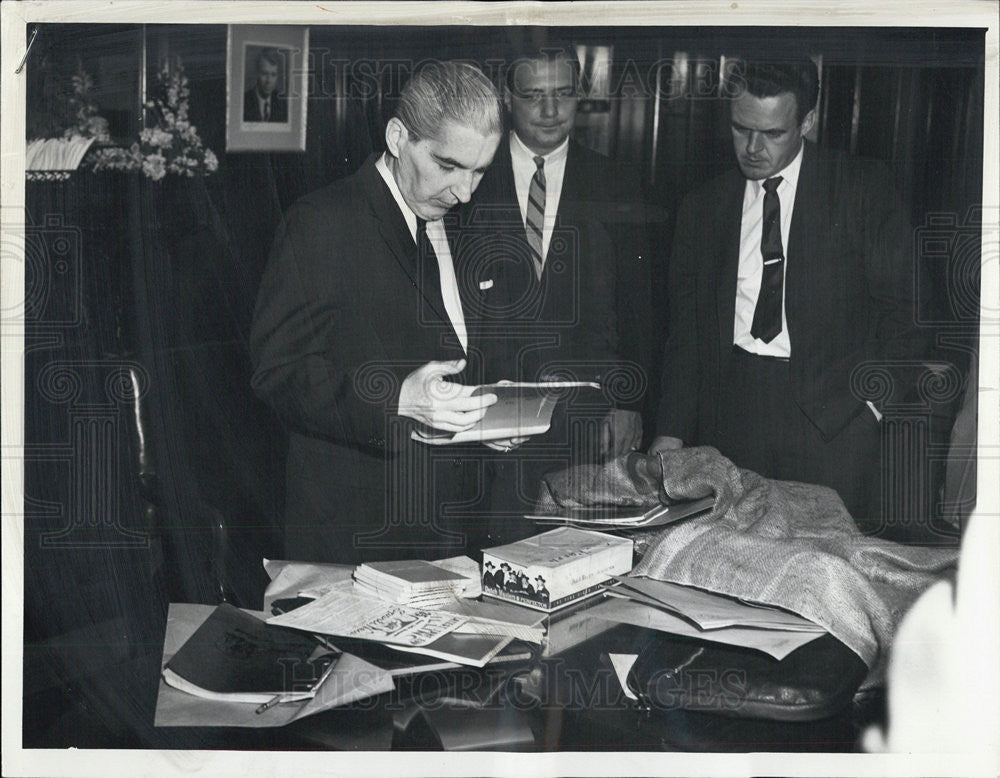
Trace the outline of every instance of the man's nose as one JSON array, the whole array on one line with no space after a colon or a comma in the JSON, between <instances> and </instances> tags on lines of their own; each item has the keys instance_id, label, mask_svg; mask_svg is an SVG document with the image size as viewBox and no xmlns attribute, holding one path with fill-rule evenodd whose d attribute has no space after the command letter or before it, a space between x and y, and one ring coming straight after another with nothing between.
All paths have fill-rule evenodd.
<instances>
[{"instance_id":1,"label":"man's nose","mask_svg":"<svg viewBox=\"0 0 1000 778\"><path fill-rule=\"evenodd\" d=\"M549 118L555 117L558 113L558 97L554 95L544 95L541 100L540 111L542 117Z\"/></svg>"},{"instance_id":2,"label":"man's nose","mask_svg":"<svg viewBox=\"0 0 1000 778\"><path fill-rule=\"evenodd\" d=\"M462 203L468 203L475 188L474 183L474 173L470 171L469 172L461 174L451 187L452 194Z\"/></svg>"},{"instance_id":3,"label":"man's nose","mask_svg":"<svg viewBox=\"0 0 1000 778\"><path fill-rule=\"evenodd\" d=\"M755 154L761 150L762 146L762 137L760 133L756 132L751 132L748 134L746 150L748 154Z\"/></svg>"}]
</instances>

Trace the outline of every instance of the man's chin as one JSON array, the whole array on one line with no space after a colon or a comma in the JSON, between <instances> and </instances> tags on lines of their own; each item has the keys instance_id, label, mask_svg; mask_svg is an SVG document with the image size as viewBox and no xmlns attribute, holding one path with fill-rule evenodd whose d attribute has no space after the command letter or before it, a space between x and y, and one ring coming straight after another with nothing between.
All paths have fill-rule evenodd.
<instances>
[{"instance_id":1,"label":"man's chin","mask_svg":"<svg viewBox=\"0 0 1000 778\"><path fill-rule=\"evenodd\" d=\"M756 165L738 159L738 164L742 173L747 179L754 180L766 179L769 175L768 169L762 164Z\"/></svg>"}]
</instances>

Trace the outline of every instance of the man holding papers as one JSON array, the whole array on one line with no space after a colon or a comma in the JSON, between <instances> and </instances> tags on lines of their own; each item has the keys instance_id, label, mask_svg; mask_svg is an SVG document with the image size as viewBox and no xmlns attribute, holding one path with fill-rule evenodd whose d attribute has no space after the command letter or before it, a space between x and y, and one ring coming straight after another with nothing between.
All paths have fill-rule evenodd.
<instances>
[{"instance_id":1,"label":"man holding papers","mask_svg":"<svg viewBox=\"0 0 1000 778\"><path fill-rule=\"evenodd\" d=\"M486 344L505 364L506 377L524 381L576 379L601 383L603 394L629 406L610 408L606 397L583 396L572 408L575 391L554 417L551 432L530 441L516 456L498 459L493 490L491 543L503 543L529 534L533 528L521 518L533 508L540 480L545 471L628 451L641 443L641 408L651 347L649 255L643 209L634 177L607 158L571 138L581 94L581 66L574 47L551 41L541 46L528 45L513 53L507 64L504 100L510 116L511 133L501 141L496 157L470 204L460 209L462 230L459 262L471 270L501 257L494 293L507 295L501 308L481 307L497 319L496 333Z\"/></svg>"},{"instance_id":2,"label":"man holding papers","mask_svg":"<svg viewBox=\"0 0 1000 778\"><path fill-rule=\"evenodd\" d=\"M442 217L456 204L469 201L500 141L501 121L497 91L476 67L444 61L420 69L403 90L397 108L386 129L386 153L371 156L357 173L299 200L287 213L262 281L251 334L255 391L273 407L290 432L287 474L285 553L291 559L334 562L449 555L480 545L470 524L448 516L445 509L473 501L481 492L482 467L458 448L433 446L413 440L414 431L457 433L477 423L497 398L490 393L471 394L486 376L461 294ZM489 294L489 279L480 279L480 289ZM510 441L492 444L503 451Z\"/></svg>"}]
</instances>

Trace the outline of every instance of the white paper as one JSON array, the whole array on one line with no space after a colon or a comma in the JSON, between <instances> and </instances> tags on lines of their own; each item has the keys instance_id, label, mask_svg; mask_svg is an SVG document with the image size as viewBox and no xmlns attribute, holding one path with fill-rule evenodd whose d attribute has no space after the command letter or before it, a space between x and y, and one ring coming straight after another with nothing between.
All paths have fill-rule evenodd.
<instances>
[{"instance_id":1,"label":"white paper","mask_svg":"<svg viewBox=\"0 0 1000 778\"><path fill-rule=\"evenodd\" d=\"M633 700L639 699L629 688L627 682L627 677L632 667L639 657L635 654L623 654L609 653L608 656L625 696Z\"/></svg>"},{"instance_id":2,"label":"white paper","mask_svg":"<svg viewBox=\"0 0 1000 778\"><path fill-rule=\"evenodd\" d=\"M348 581L333 585L329 592L307 604L287 613L269 618L268 623L320 634L344 636L412 646L425 645L465 624L466 618L445 612L416 609L358 595L352 592L352 581Z\"/></svg>"},{"instance_id":3,"label":"white paper","mask_svg":"<svg viewBox=\"0 0 1000 778\"><path fill-rule=\"evenodd\" d=\"M653 604L659 604L688 618L705 630L734 626L789 630L818 633L827 632L824 628L800 616L764 606L748 604L726 596L679 584L641 577L616 577L622 585L609 593L623 597L631 597L627 589L637 592L642 596L634 598Z\"/></svg>"},{"instance_id":4,"label":"white paper","mask_svg":"<svg viewBox=\"0 0 1000 778\"><path fill-rule=\"evenodd\" d=\"M668 633L731 645L741 646L762 651L780 660L796 649L819 637L820 633L739 627L728 627L704 631L699 629L680 617L656 608L627 600L609 600L594 606L589 612L591 616L618 623L625 623Z\"/></svg>"},{"instance_id":5,"label":"white paper","mask_svg":"<svg viewBox=\"0 0 1000 778\"><path fill-rule=\"evenodd\" d=\"M395 686L389 673L355 656L344 653L332 673L320 686L312 698L302 702L276 705L261 714L255 714L257 704L206 699L170 687L160 678L154 726L229 726L258 728L282 726L298 719L390 691ZM214 610L216 606L170 603L168 614L161 667L165 666L178 650ZM246 611L263 619L263 612Z\"/></svg>"}]
</instances>

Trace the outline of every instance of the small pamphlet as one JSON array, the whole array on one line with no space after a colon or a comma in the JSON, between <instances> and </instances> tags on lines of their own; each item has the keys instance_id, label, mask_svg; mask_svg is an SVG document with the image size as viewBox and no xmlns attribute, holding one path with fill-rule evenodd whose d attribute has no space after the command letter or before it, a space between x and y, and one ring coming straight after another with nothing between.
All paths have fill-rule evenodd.
<instances>
[{"instance_id":1,"label":"small pamphlet","mask_svg":"<svg viewBox=\"0 0 1000 778\"><path fill-rule=\"evenodd\" d=\"M163 679L170 686L197 696L228 702L265 703L279 695L286 701L311 699L339 656L338 652L325 647L313 636L274 626L227 603L223 603L216 608L163 668Z\"/></svg>"},{"instance_id":2,"label":"small pamphlet","mask_svg":"<svg viewBox=\"0 0 1000 778\"><path fill-rule=\"evenodd\" d=\"M415 441L436 444L449 444L498 440L539 435L548 431L554 408L571 390L584 389L600 390L600 385L593 382L557 382L526 383L504 382L479 386L472 394L495 394L498 398L496 403L490 406L480 422L467 430L452 434L427 431L414 431L412 436Z\"/></svg>"}]
</instances>

